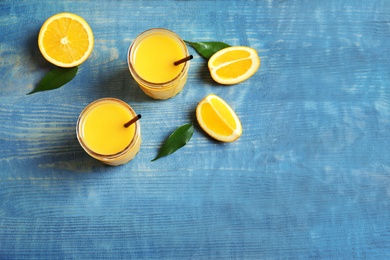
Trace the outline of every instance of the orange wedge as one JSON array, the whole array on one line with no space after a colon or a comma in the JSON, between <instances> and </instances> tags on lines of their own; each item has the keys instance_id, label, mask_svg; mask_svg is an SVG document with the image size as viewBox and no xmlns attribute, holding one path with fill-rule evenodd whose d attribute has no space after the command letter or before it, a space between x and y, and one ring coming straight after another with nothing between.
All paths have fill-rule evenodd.
<instances>
[{"instance_id":1,"label":"orange wedge","mask_svg":"<svg viewBox=\"0 0 390 260\"><path fill-rule=\"evenodd\" d=\"M69 13L58 13L45 21L40 30L38 37L38 45L41 52L45 59L57 66L64 67L74 67L80 65L91 55L94 44L94 38L92 30L86 21L81 17L75 14Z\"/></svg>"},{"instance_id":2,"label":"orange wedge","mask_svg":"<svg viewBox=\"0 0 390 260\"><path fill-rule=\"evenodd\" d=\"M196 117L199 124L204 131L209 135L215 139L224 142L232 142L236 140L241 136L242 132L242 126L240 121L233 109L222 99L214 94L209 94L202 100L198 103L196 110Z\"/></svg>"},{"instance_id":3,"label":"orange wedge","mask_svg":"<svg viewBox=\"0 0 390 260\"><path fill-rule=\"evenodd\" d=\"M222 49L211 56L208 62L208 67L212 78L217 82L221 84L228 85L236 84L246 80L254 74L258 69L260 65L260 59L256 50L252 48L244 46L234 46Z\"/></svg>"}]
</instances>

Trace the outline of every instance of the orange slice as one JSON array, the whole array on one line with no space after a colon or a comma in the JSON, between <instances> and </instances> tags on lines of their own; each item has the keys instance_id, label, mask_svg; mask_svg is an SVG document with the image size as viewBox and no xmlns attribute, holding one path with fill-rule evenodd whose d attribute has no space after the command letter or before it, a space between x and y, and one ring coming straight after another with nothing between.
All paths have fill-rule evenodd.
<instances>
[{"instance_id":1,"label":"orange slice","mask_svg":"<svg viewBox=\"0 0 390 260\"><path fill-rule=\"evenodd\" d=\"M247 79L253 75L258 69L260 65L260 59L256 50L252 48L244 46L235 46L222 49L211 56L208 62L208 67L212 78L217 82L221 84L228 85L236 84L241 82Z\"/></svg>"},{"instance_id":2,"label":"orange slice","mask_svg":"<svg viewBox=\"0 0 390 260\"><path fill-rule=\"evenodd\" d=\"M80 16L70 13L58 13L45 21L40 30L38 37L38 46L44 58L53 64L62 67L74 67L80 65L91 55L94 44L94 38L92 30L86 21Z\"/></svg>"},{"instance_id":3,"label":"orange slice","mask_svg":"<svg viewBox=\"0 0 390 260\"><path fill-rule=\"evenodd\" d=\"M242 126L240 121L238 117L232 108L222 99L214 94L209 94L202 100L198 103L196 110L196 117L199 124L204 131L209 135L215 139L224 142L232 142L236 140L241 136L242 132Z\"/></svg>"}]
</instances>

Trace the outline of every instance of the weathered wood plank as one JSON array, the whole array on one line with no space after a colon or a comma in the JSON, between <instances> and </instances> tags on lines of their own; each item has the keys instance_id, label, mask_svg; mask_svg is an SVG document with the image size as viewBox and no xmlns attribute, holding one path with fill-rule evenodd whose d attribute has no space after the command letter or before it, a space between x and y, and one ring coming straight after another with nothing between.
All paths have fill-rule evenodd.
<instances>
[{"instance_id":1,"label":"weathered wood plank","mask_svg":"<svg viewBox=\"0 0 390 260\"><path fill-rule=\"evenodd\" d=\"M347 0L313 1L297 0L241 1L1 1L0 7L0 259L102 258L125 259L133 258L188 259L221 258L266 259L335 259L390 259L390 166L389 162L390 122L389 56L390 52L390 6L386 0L360 1ZM186 88L175 98L165 101L155 101L144 95L128 72L126 56L129 45L138 34L151 27L164 27L172 30L188 41L223 41L232 45L246 45L257 49L262 63L259 71L249 80L234 86L218 86L209 76L206 61L190 49L193 56ZM131 163L119 167L108 167L89 157L78 144L75 128L79 113L90 102L101 97L116 97L128 102L141 116L143 142L140 152ZM44 74L52 68L42 57L37 46L37 34L42 23L51 15L63 11L74 12L84 17L92 27L95 37L95 46L91 57L81 66L75 78L60 89L26 96ZM195 121L196 104L209 93L215 93L223 98L235 109L243 124L243 135L238 141L228 144L216 142L206 136ZM195 122L195 133L190 142L175 154L152 163L162 142L178 125Z\"/></svg>"}]
</instances>

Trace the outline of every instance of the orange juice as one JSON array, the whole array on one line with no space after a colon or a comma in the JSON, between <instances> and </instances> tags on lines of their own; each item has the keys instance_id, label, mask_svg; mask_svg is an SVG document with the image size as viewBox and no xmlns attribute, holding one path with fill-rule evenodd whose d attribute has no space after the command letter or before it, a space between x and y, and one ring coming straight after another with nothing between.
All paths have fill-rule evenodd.
<instances>
[{"instance_id":1,"label":"orange juice","mask_svg":"<svg viewBox=\"0 0 390 260\"><path fill-rule=\"evenodd\" d=\"M182 90L186 82L189 68L189 61L174 66L174 62L179 60L189 55L186 45L178 35L171 31L165 29L158 28L151 29L140 34L133 42L129 49L128 58L129 69L133 77L138 83L143 91L152 98L159 99L166 99L174 96Z\"/></svg>"},{"instance_id":2,"label":"orange juice","mask_svg":"<svg viewBox=\"0 0 390 260\"><path fill-rule=\"evenodd\" d=\"M115 166L126 163L132 159L139 151L141 142L140 125L138 121L128 127L123 126L128 121L137 116L130 106L126 103L120 100L112 98L105 98L94 101L86 107L80 115L77 125L77 136L80 143L84 150L93 157L107 164Z\"/></svg>"}]
</instances>

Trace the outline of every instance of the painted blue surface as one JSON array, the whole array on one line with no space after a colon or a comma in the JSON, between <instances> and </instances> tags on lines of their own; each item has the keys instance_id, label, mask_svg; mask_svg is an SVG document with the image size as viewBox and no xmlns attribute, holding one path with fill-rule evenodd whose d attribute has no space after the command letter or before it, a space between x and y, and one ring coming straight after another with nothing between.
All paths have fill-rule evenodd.
<instances>
[{"instance_id":1,"label":"painted blue surface","mask_svg":"<svg viewBox=\"0 0 390 260\"><path fill-rule=\"evenodd\" d=\"M250 259L390 259L390 65L390 3L384 0L284 1L262 1L1 1L0 9L0 259L47 259L61 258L84 259L110 258L115 259L144 258L177 259L229 258ZM262 61L261 68L252 78L238 85L227 87L215 84L209 76L205 61L191 49L195 57L192 61L186 87L177 97L166 101L155 101L144 95L132 79L127 68L126 53L131 42L140 32L153 27L163 27L176 31L182 38L192 41L223 41L233 45L251 46L257 50ZM129 103L142 117L143 145L135 160L121 167L107 167L89 157L76 141L75 128L78 115L88 103L102 97L117 97ZM76 78L60 89L27 96L43 75L52 68L42 57L37 46L37 34L44 21L51 15L63 11L73 12L85 18L94 30L95 45L92 55L80 68ZM177 126L194 120L196 104L209 93L215 93L225 99L236 111L242 122L244 131L242 137L234 143L222 144L209 139L196 123L195 133L189 144L171 156L150 163L163 141Z\"/></svg>"}]
</instances>

